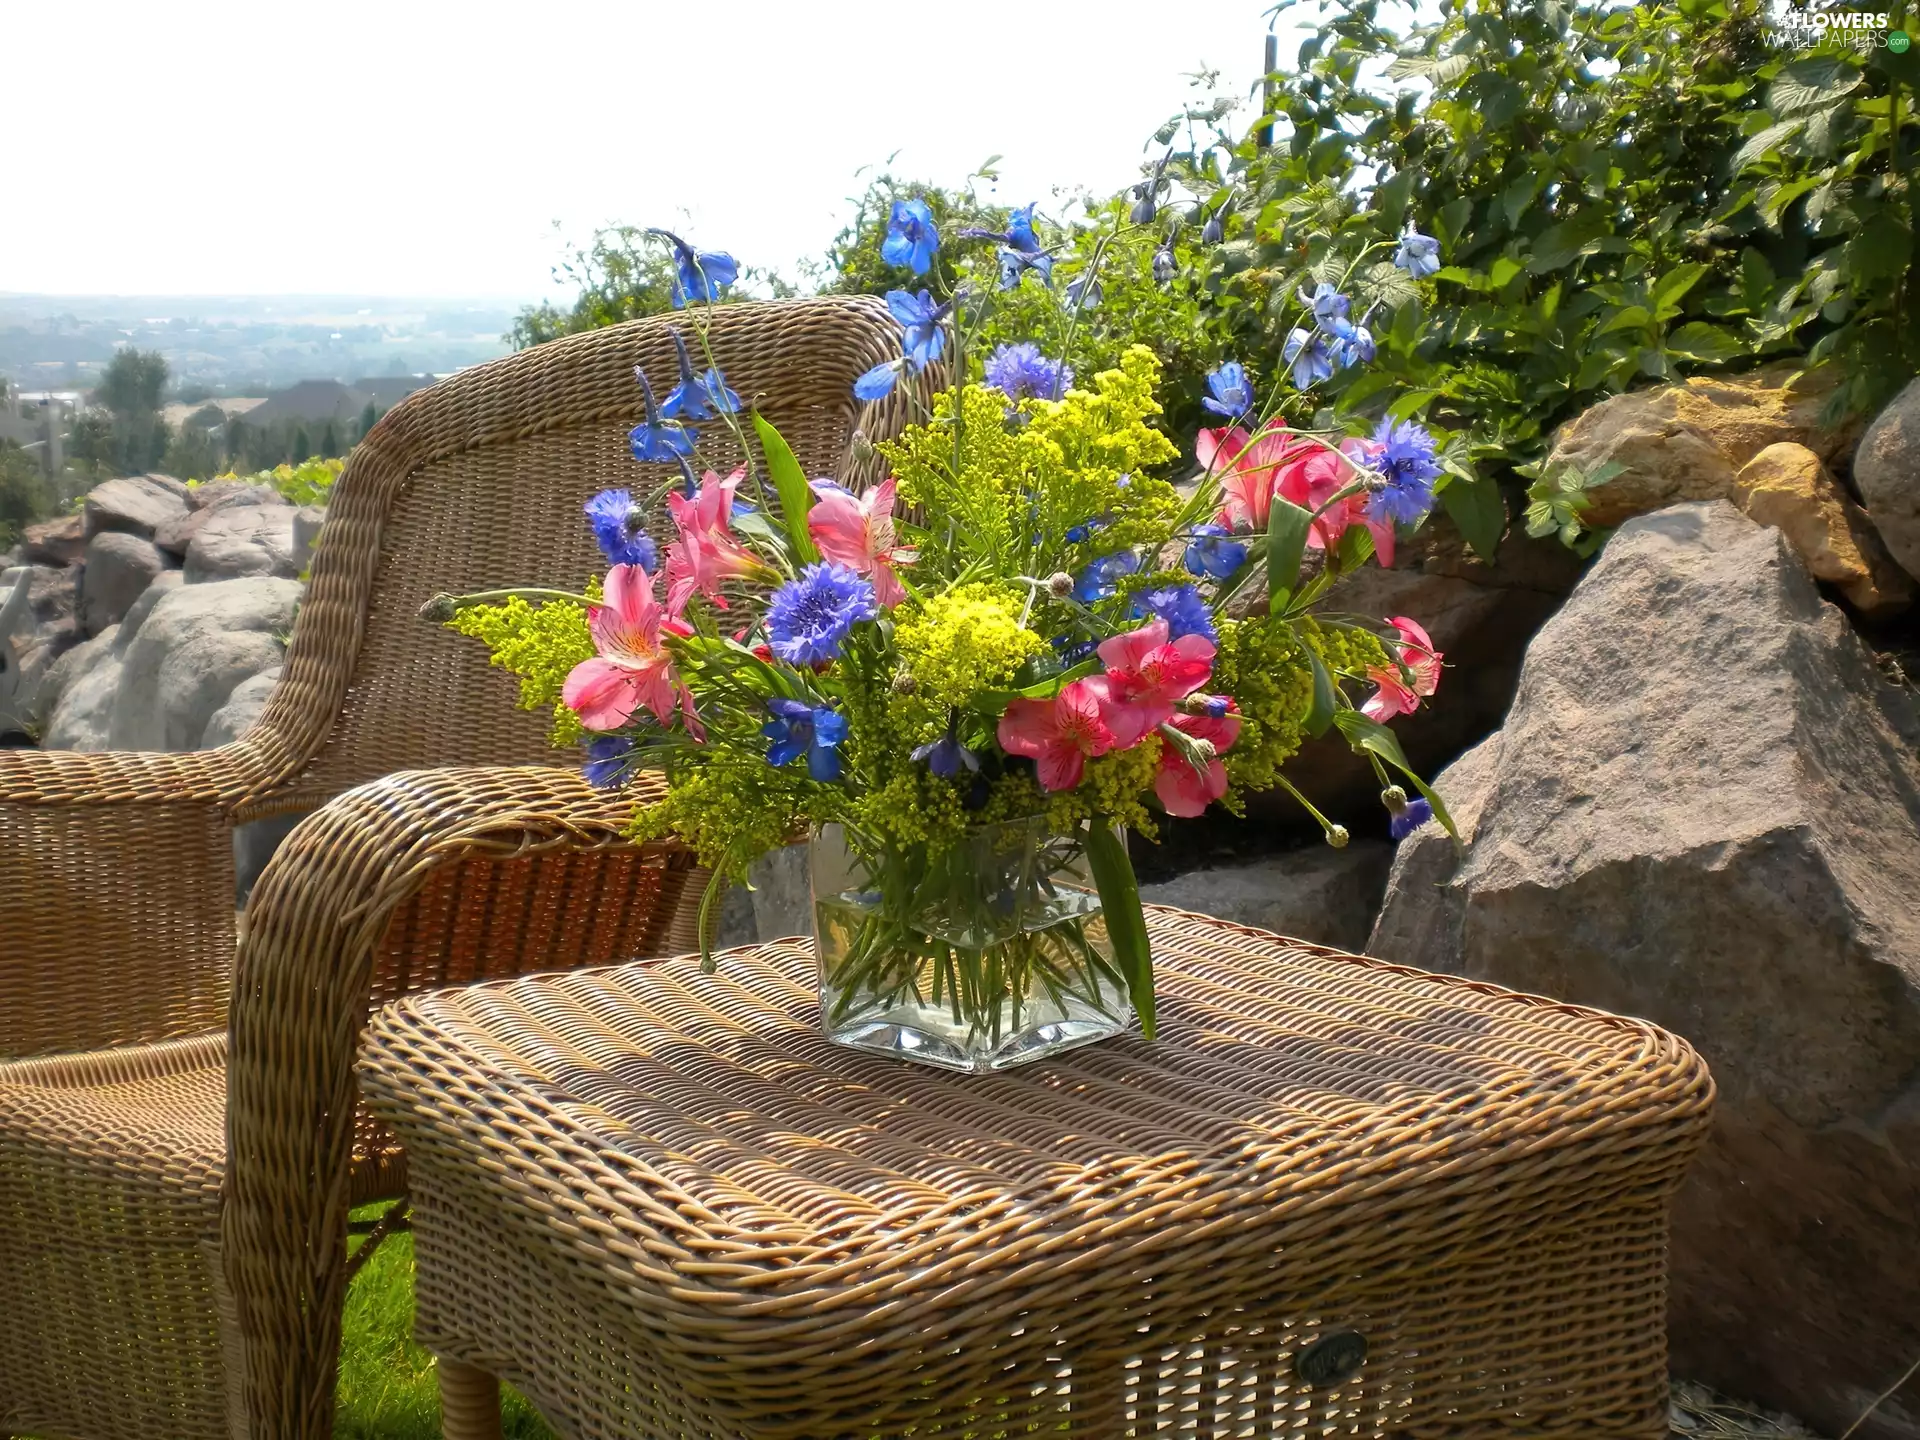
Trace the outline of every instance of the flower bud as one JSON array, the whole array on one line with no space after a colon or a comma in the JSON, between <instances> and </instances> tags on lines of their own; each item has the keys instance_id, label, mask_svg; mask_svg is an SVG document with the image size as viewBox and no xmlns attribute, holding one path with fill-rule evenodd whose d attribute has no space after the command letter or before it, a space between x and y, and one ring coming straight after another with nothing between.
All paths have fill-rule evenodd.
<instances>
[{"instance_id":1,"label":"flower bud","mask_svg":"<svg viewBox=\"0 0 1920 1440\"><path fill-rule=\"evenodd\" d=\"M1326 841L1332 848L1339 849L1344 848L1349 844L1350 834L1346 827L1336 824L1329 828L1326 834Z\"/></svg>"},{"instance_id":2,"label":"flower bud","mask_svg":"<svg viewBox=\"0 0 1920 1440\"><path fill-rule=\"evenodd\" d=\"M1074 578L1066 571L1056 571L1046 580L1046 587L1050 595L1056 598L1067 598L1072 594L1075 586Z\"/></svg>"},{"instance_id":3,"label":"flower bud","mask_svg":"<svg viewBox=\"0 0 1920 1440\"><path fill-rule=\"evenodd\" d=\"M1208 220L1202 230L1201 243L1209 246L1221 244L1224 237L1223 211L1216 211Z\"/></svg>"},{"instance_id":4,"label":"flower bud","mask_svg":"<svg viewBox=\"0 0 1920 1440\"><path fill-rule=\"evenodd\" d=\"M891 686L893 693L903 696L911 696L917 691L917 682L913 675L904 667L896 672L892 679Z\"/></svg>"},{"instance_id":5,"label":"flower bud","mask_svg":"<svg viewBox=\"0 0 1920 1440\"><path fill-rule=\"evenodd\" d=\"M1404 789L1397 785L1392 785L1381 791L1381 801L1390 814L1398 815L1404 812L1407 806L1408 798Z\"/></svg>"},{"instance_id":6,"label":"flower bud","mask_svg":"<svg viewBox=\"0 0 1920 1440\"><path fill-rule=\"evenodd\" d=\"M1218 751L1215 743L1204 737L1190 737L1189 747L1193 756L1201 762L1207 762L1217 757Z\"/></svg>"},{"instance_id":7,"label":"flower bud","mask_svg":"<svg viewBox=\"0 0 1920 1440\"><path fill-rule=\"evenodd\" d=\"M850 438L849 447L851 458L857 463L863 463L873 458L876 452L862 429L856 427Z\"/></svg>"},{"instance_id":8,"label":"flower bud","mask_svg":"<svg viewBox=\"0 0 1920 1440\"><path fill-rule=\"evenodd\" d=\"M1172 280L1177 272L1177 261L1171 247L1164 245L1155 251L1152 261L1152 272L1156 283L1167 284Z\"/></svg>"},{"instance_id":9,"label":"flower bud","mask_svg":"<svg viewBox=\"0 0 1920 1440\"><path fill-rule=\"evenodd\" d=\"M452 595L440 593L433 596L422 605L419 612L421 618L430 622L444 624L453 620L456 609Z\"/></svg>"}]
</instances>

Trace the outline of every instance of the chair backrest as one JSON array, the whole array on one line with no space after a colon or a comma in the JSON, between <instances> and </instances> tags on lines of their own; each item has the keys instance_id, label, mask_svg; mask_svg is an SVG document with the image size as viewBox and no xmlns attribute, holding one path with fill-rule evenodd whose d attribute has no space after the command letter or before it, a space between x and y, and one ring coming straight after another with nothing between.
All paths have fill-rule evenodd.
<instances>
[{"instance_id":1,"label":"chair backrest","mask_svg":"<svg viewBox=\"0 0 1920 1440\"><path fill-rule=\"evenodd\" d=\"M335 487L288 653L284 679L248 739L272 779L236 809L239 820L311 809L353 786L396 770L453 765L552 763L548 716L518 710L516 681L488 665L483 647L418 617L429 597L528 584L577 588L602 567L581 509L599 490L622 485L641 495L662 491L677 471L633 461L626 436L645 414L633 367L644 366L659 395L676 382L675 328L699 355L696 321L684 313L644 319L553 342L459 373L410 397L383 418L357 450ZM906 414L906 396L863 408L851 393L856 376L899 353L898 326L871 296L726 305L705 313L711 353L733 390L778 427L809 474L858 476L852 441L857 428L872 440L896 434ZM739 462L740 448L725 423L701 426L701 458L722 470Z\"/></svg>"}]
</instances>

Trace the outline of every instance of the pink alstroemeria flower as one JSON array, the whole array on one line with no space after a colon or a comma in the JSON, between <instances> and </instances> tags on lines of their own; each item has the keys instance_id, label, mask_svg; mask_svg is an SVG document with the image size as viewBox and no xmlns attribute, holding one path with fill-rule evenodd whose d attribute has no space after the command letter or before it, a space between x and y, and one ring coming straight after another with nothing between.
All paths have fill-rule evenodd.
<instances>
[{"instance_id":1,"label":"pink alstroemeria flower","mask_svg":"<svg viewBox=\"0 0 1920 1440\"><path fill-rule=\"evenodd\" d=\"M808 513L808 532L824 558L871 577L877 601L889 609L905 598L906 592L893 567L910 562L913 552L897 549L893 512L897 481L891 476L862 496L856 496L830 479L811 482L816 498Z\"/></svg>"},{"instance_id":2,"label":"pink alstroemeria flower","mask_svg":"<svg viewBox=\"0 0 1920 1440\"><path fill-rule=\"evenodd\" d=\"M1236 743L1241 725L1239 717L1231 711L1220 717L1182 713L1173 717L1170 723L1182 732L1212 744L1215 754L1207 763L1203 777L1183 753L1169 741L1162 750L1154 790L1166 812L1177 817L1194 817L1203 813L1209 804L1223 796L1228 784L1224 765L1217 757Z\"/></svg>"},{"instance_id":3,"label":"pink alstroemeria flower","mask_svg":"<svg viewBox=\"0 0 1920 1440\"><path fill-rule=\"evenodd\" d=\"M1168 621L1158 617L1138 629L1103 641L1096 651L1107 672L1103 678L1104 717L1117 749L1128 749L1172 715L1177 702L1206 684L1216 651L1215 643L1199 635L1185 635L1170 643Z\"/></svg>"},{"instance_id":4,"label":"pink alstroemeria flower","mask_svg":"<svg viewBox=\"0 0 1920 1440\"><path fill-rule=\"evenodd\" d=\"M1433 648L1429 635L1419 623L1408 617L1388 617L1388 622L1398 632L1400 640L1387 642L1410 674L1411 682L1397 667L1372 666L1368 676L1379 688L1361 707L1363 713L1379 723L1399 715L1415 713L1422 698L1435 694L1440 679L1442 654Z\"/></svg>"},{"instance_id":5,"label":"pink alstroemeria flower","mask_svg":"<svg viewBox=\"0 0 1920 1440\"><path fill-rule=\"evenodd\" d=\"M603 604L589 610L589 625L598 655L574 666L563 687L563 701L590 731L612 731L628 724L637 710L647 709L663 724L669 724L677 701L684 706L691 728L698 734L689 696L679 684L670 655L663 643L662 634L689 635L692 629L656 601L654 578L638 566L618 565L606 575Z\"/></svg>"},{"instance_id":6,"label":"pink alstroemeria flower","mask_svg":"<svg viewBox=\"0 0 1920 1440\"><path fill-rule=\"evenodd\" d=\"M1048 792L1073 788L1082 780L1085 760L1103 755L1114 747L1114 737L1106 722L1103 686L1088 678L1068 684L1051 700L1018 699L1011 702L998 723L997 742L1009 754L1035 759L1039 782Z\"/></svg>"},{"instance_id":7,"label":"pink alstroemeria flower","mask_svg":"<svg viewBox=\"0 0 1920 1440\"><path fill-rule=\"evenodd\" d=\"M719 588L726 579L764 574L769 567L733 537L729 524L735 492L747 474L744 467L723 480L715 472L707 471L694 498L675 490L668 495L668 507L681 537L668 547L666 572L669 584L668 603L673 614L679 614L693 593L704 595L719 609L729 608Z\"/></svg>"},{"instance_id":8,"label":"pink alstroemeria flower","mask_svg":"<svg viewBox=\"0 0 1920 1440\"><path fill-rule=\"evenodd\" d=\"M1220 476L1224 501L1216 521L1230 529L1266 530L1279 467L1298 456L1310 442L1302 442L1282 425L1268 425L1256 438L1238 426L1198 432L1195 455L1206 472Z\"/></svg>"}]
</instances>

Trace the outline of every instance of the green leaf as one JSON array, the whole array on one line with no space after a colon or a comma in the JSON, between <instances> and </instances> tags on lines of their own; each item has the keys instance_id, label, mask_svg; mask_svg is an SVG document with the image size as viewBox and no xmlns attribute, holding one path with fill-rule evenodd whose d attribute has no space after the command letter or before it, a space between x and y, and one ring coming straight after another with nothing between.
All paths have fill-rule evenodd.
<instances>
[{"instance_id":1,"label":"green leaf","mask_svg":"<svg viewBox=\"0 0 1920 1440\"><path fill-rule=\"evenodd\" d=\"M1387 411L1388 417L1397 424L1406 420L1425 407L1441 393L1438 389L1415 389L1407 392L1394 401Z\"/></svg>"},{"instance_id":2,"label":"green leaf","mask_svg":"<svg viewBox=\"0 0 1920 1440\"><path fill-rule=\"evenodd\" d=\"M756 411L753 418L768 465L769 472L779 499L791 546L798 564L809 564L819 559L819 553L808 531L807 517L812 501L812 493L805 475L794 454L772 423Z\"/></svg>"},{"instance_id":3,"label":"green leaf","mask_svg":"<svg viewBox=\"0 0 1920 1440\"><path fill-rule=\"evenodd\" d=\"M1143 1036L1151 1041L1156 1029L1151 952L1136 879L1123 840L1096 816L1090 823L1086 844L1087 859L1096 885L1116 963L1128 984L1130 997L1141 1019Z\"/></svg>"},{"instance_id":4,"label":"green leaf","mask_svg":"<svg viewBox=\"0 0 1920 1440\"><path fill-rule=\"evenodd\" d=\"M1494 261L1489 273L1489 285L1496 290L1502 288L1523 272L1524 268L1521 263L1507 256L1501 256Z\"/></svg>"},{"instance_id":5,"label":"green leaf","mask_svg":"<svg viewBox=\"0 0 1920 1440\"><path fill-rule=\"evenodd\" d=\"M1815 55L1796 61L1784 67L1772 82L1767 95L1768 108L1776 115L1785 116L1822 108L1838 101L1860 85L1862 77L1859 66L1837 55Z\"/></svg>"},{"instance_id":6,"label":"green leaf","mask_svg":"<svg viewBox=\"0 0 1920 1440\"><path fill-rule=\"evenodd\" d=\"M1804 121L1798 117L1778 122L1749 137L1735 154L1730 167L1731 173L1737 174L1760 161L1802 128Z\"/></svg>"},{"instance_id":7,"label":"green leaf","mask_svg":"<svg viewBox=\"0 0 1920 1440\"><path fill-rule=\"evenodd\" d=\"M1475 553L1487 563L1493 563L1506 525L1506 510L1498 484L1486 476L1457 476L1441 492L1442 505Z\"/></svg>"},{"instance_id":8,"label":"green leaf","mask_svg":"<svg viewBox=\"0 0 1920 1440\"><path fill-rule=\"evenodd\" d=\"M1337 711L1337 697L1331 676L1319 654L1310 645L1303 645L1312 670L1312 689L1309 708L1304 721L1304 728L1309 735L1316 738L1324 734L1335 719Z\"/></svg>"},{"instance_id":9,"label":"green leaf","mask_svg":"<svg viewBox=\"0 0 1920 1440\"><path fill-rule=\"evenodd\" d=\"M1859 294L1865 287L1860 283L1896 279L1906 267L1911 248L1911 238L1905 226L1889 210L1881 209L1869 219L1847 245L1847 261L1852 273L1853 288Z\"/></svg>"},{"instance_id":10,"label":"green leaf","mask_svg":"<svg viewBox=\"0 0 1920 1440\"><path fill-rule=\"evenodd\" d=\"M1736 335L1724 328L1704 322L1693 322L1681 327L1668 336L1665 347L1668 353L1687 359L1711 363L1724 361L1746 353L1749 347Z\"/></svg>"},{"instance_id":11,"label":"green leaf","mask_svg":"<svg viewBox=\"0 0 1920 1440\"><path fill-rule=\"evenodd\" d=\"M1683 297L1708 273L1710 266L1696 262L1677 266L1661 277L1652 289L1652 301L1657 319L1666 320L1679 313Z\"/></svg>"},{"instance_id":12,"label":"green leaf","mask_svg":"<svg viewBox=\"0 0 1920 1440\"><path fill-rule=\"evenodd\" d=\"M1283 609L1294 586L1298 583L1305 545L1312 518L1311 512L1276 494L1271 503L1268 534L1267 563L1270 612L1277 614Z\"/></svg>"},{"instance_id":13,"label":"green leaf","mask_svg":"<svg viewBox=\"0 0 1920 1440\"><path fill-rule=\"evenodd\" d=\"M1336 720L1339 729L1357 751L1370 752L1405 775L1432 807L1434 816L1448 833L1458 839L1458 833L1454 822L1441 799L1411 767L1394 732L1356 710L1341 711Z\"/></svg>"},{"instance_id":14,"label":"green leaf","mask_svg":"<svg viewBox=\"0 0 1920 1440\"><path fill-rule=\"evenodd\" d=\"M1653 317L1645 306L1634 305L1625 307L1616 312L1594 332L1596 337L1628 329L1644 328L1652 323Z\"/></svg>"}]
</instances>

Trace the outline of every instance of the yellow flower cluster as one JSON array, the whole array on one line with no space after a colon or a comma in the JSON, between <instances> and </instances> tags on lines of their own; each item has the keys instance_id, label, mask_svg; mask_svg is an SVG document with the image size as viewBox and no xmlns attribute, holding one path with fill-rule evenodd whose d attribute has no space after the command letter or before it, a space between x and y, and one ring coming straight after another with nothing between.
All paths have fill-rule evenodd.
<instances>
[{"instance_id":1,"label":"yellow flower cluster","mask_svg":"<svg viewBox=\"0 0 1920 1440\"><path fill-rule=\"evenodd\" d=\"M516 597L496 606L474 606L457 611L447 627L486 644L493 664L520 677L520 708L531 710L552 706L554 718L552 741L556 746L572 745L584 734L576 715L561 700L565 680L575 666L595 653L584 607L566 602L549 602L536 606Z\"/></svg>"},{"instance_id":2,"label":"yellow flower cluster","mask_svg":"<svg viewBox=\"0 0 1920 1440\"><path fill-rule=\"evenodd\" d=\"M1157 838L1157 824L1142 800L1153 788L1163 742L1157 734L1148 736L1129 750L1113 752L1087 762L1082 783L1072 790L1058 792L1049 797L1047 811L1049 823L1062 833L1095 816L1137 831L1149 839Z\"/></svg>"},{"instance_id":3,"label":"yellow flower cluster","mask_svg":"<svg viewBox=\"0 0 1920 1440\"><path fill-rule=\"evenodd\" d=\"M883 837L902 848L926 844L940 850L958 841L972 818L962 808L961 790L952 782L935 777L923 766L909 766L896 770L883 784L853 801L849 808L849 820L863 833Z\"/></svg>"},{"instance_id":4,"label":"yellow flower cluster","mask_svg":"<svg viewBox=\"0 0 1920 1440\"><path fill-rule=\"evenodd\" d=\"M722 757L717 751L706 764L688 768L675 776L665 797L636 811L629 832L637 839L650 840L674 833L693 847L702 864L744 883L752 861L803 833L810 820L823 822L838 816L809 814L804 767L775 768L756 757Z\"/></svg>"},{"instance_id":5,"label":"yellow flower cluster","mask_svg":"<svg viewBox=\"0 0 1920 1440\"><path fill-rule=\"evenodd\" d=\"M1022 664L1046 648L1041 637L1020 625L1024 597L1007 588L985 583L968 583L934 596L896 622L895 642L914 684L916 695L937 706L961 706L981 691L1004 687Z\"/></svg>"}]
</instances>

